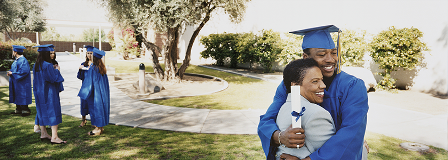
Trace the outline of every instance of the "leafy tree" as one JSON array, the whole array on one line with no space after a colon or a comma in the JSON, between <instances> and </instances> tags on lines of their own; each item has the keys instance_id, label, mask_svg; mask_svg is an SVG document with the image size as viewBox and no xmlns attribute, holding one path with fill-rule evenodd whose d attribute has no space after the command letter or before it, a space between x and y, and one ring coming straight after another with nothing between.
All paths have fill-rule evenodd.
<instances>
[{"instance_id":1,"label":"leafy tree","mask_svg":"<svg viewBox=\"0 0 448 160\"><path fill-rule=\"evenodd\" d=\"M111 20L119 24L135 27L138 32L142 34L143 38L143 42L148 49L152 51L152 58L154 71L158 79L164 79L169 81L182 79L185 71L189 65L191 57L191 50L194 42L199 33L204 26L210 19L213 12L219 9L223 9L229 16L231 21L237 23L241 21L246 7L246 2L251 0L234 0L230 1L224 0L168 0L164 1L156 0L101 0L108 9L111 16ZM186 26L194 26L195 29L190 39L183 62L179 69L177 67L177 56L180 37ZM166 33L167 37L167 41L162 49L157 47L154 42L151 42L151 38L146 36L149 30L153 30L159 33ZM165 72L161 67L159 63L157 53L164 55L165 60Z\"/></svg>"},{"instance_id":2,"label":"leafy tree","mask_svg":"<svg viewBox=\"0 0 448 160\"><path fill-rule=\"evenodd\" d=\"M44 41L84 41L81 39L75 39L75 35L71 34L68 36L60 35L56 30L54 27L47 27L45 31L41 33L41 40Z\"/></svg>"},{"instance_id":3,"label":"leafy tree","mask_svg":"<svg viewBox=\"0 0 448 160\"><path fill-rule=\"evenodd\" d=\"M99 30L97 29L89 28L91 29L87 29L83 31L83 33L82 37L83 41L88 42L99 42ZM106 36L104 30L101 30L101 41L104 42L106 41Z\"/></svg>"},{"instance_id":4,"label":"leafy tree","mask_svg":"<svg viewBox=\"0 0 448 160\"><path fill-rule=\"evenodd\" d=\"M4 32L10 39L15 40L24 37L31 32L41 32L45 31L45 27L46 23L44 19L44 15L42 13L43 9L42 8L43 3L39 0L0 0L0 30L4 31Z\"/></svg>"},{"instance_id":5,"label":"leafy tree","mask_svg":"<svg viewBox=\"0 0 448 160\"><path fill-rule=\"evenodd\" d=\"M395 79L391 78L390 73L400 67L404 69L414 69L417 65L421 64L423 56L422 51L429 51L425 43L420 40L423 36L423 33L416 28L407 28L397 29L393 26L386 30L381 32L373 38L372 42L369 44L371 49L371 56L376 63L378 63L380 68L384 70L381 74L384 78L377 84L384 89L394 89Z\"/></svg>"}]
</instances>

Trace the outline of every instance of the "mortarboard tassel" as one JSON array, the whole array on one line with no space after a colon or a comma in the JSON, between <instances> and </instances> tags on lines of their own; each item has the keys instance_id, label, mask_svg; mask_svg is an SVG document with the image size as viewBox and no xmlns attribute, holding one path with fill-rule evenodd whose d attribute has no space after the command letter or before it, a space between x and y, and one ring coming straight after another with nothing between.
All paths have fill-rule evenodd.
<instances>
[{"instance_id":1,"label":"mortarboard tassel","mask_svg":"<svg viewBox=\"0 0 448 160\"><path fill-rule=\"evenodd\" d=\"M337 51L338 60L337 65L337 73L338 75L341 71L341 60L342 62L341 55L341 51L340 40L340 36L341 30L338 31L337 48L338 46Z\"/></svg>"}]
</instances>

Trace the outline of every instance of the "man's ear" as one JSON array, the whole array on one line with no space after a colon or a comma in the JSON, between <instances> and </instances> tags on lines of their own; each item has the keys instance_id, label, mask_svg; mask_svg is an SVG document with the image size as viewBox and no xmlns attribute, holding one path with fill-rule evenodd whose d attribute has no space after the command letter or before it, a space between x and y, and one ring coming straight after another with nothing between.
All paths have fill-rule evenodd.
<instances>
[{"instance_id":1,"label":"man's ear","mask_svg":"<svg viewBox=\"0 0 448 160\"><path fill-rule=\"evenodd\" d=\"M303 55L303 59L309 58L308 57L308 56L305 52L301 55Z\"/></svg>"}]
</instances>

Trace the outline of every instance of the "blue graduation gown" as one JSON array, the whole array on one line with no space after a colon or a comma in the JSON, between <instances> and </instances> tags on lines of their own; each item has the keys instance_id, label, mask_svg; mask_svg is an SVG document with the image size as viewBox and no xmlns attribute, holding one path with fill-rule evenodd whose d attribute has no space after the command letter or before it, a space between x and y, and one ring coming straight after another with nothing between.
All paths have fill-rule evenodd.
<instances>
[{"instance_id":1,"label":"blue graduation gown","mask_svg":"<svg viewBox=\"0 0 448 160\"><path fill-rule=\"evenodd\" d=\"M329 139L324 145L309 156L312 160L329 159L362 159L362 148L367 121L368 101L367 91L363 81L355 77L344 72L342 72L336 75L328 89L328 91L325 89L324 102L320 105L330 113L334 121L336 130L336 134ZM282 81L277 89L273 102L268 109L265 115L261 115L258 127L258 134L261 140L263 149L268 160L269 159L274 159L276 146L271 144L271 139L272 135L278 128L275 121L280 108L287 98L286 88Z\"/></svg>"},{"instance_id":2,"label":"blue graduation gown","mask_svg":"<svg viewBox=\"0 0 448 160\"><path fill-rule=\"evenodd\" d=\"M58 85L58 88L59 92L65 91L64 90L63 84L61 81ZM55 60L53 60L53 65L55 65L59 63Z\"/></svg>"},{"instance_id":3,"label":"blue graduation gown","mask_svg":"<svg viewBox=\"0 0 448 160\"><path fill-rule=\"evenodd\" d=\"M89 111L91 120L91 124L96 126L101 127L105 126L109 124L110 108L110 95L109 84L107 74L103 75L100 74L98 68L94 65L92 65L89 70L85 75L83 83L78 95L83 100L93 99L93 105L89 105Z\"/></svg>"},{"instance_id":4,"label":"blue graduation gown","mask_svg":"<svg viewBox=\"0 0 448 160\"><path fill-rule=\"evenodd\" d=\"M9 103L14 103L17 105L28 105L32 103L31 83L30 68L29 64L26 58L22 56L21 56L12 63L10 71L13 73L12 74L9 79L9 92L10 90L9 99Z\"/></svg>"},{"instance_id":5,"label":"blue graduation gown","mask_svg":"<svg viewBox=\"0 0 448 160\"><path fill-rule=\"evenodd\" d=\"M89 104L93 105L93 97L89 98L91 99L84 100L80 98L80 112L82 116L85 116L89 114ZM85 70L79 69L77 76L78 79L82 80L82 82L84 82L84 78L87 73L90 70ZM80 64L83 65L84 65L85 62L84 62L82 63Z\"/></svg>"},{"instance_id":6,"label":"blue graduation gown","mask_svg":"<svg viewBox=\"0 0 448 160\"><path fill-rule=\"evenodd\" d=\"M57 125L62 122L62 118L60 101L59 94L60 90L59 87L59 83L64 81L64 80L58 69L54 69L53 64L44 61L40 66L39 72L35 72L36 69L34 65L33 72L34 76L33 85L33 90L35 98L36 108L37 114L36 119L41 126L47 125L52 126Z\"/></svg>"}]
</instances>

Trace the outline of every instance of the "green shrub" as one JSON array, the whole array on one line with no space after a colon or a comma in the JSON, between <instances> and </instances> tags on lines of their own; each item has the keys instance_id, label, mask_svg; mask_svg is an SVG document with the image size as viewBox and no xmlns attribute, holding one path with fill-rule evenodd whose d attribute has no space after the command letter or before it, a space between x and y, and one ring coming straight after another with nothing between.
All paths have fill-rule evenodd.
<instances>
[{"instance_id":1,"label":"green shrub","mask_svg":"<svg viewBox=\"0 0 448 160\"><path fill-rule=\"evenodd\" d=\"M340 59L342 66L345 66L360 67L364 64L364 60L363 59L364 55L368 50L368 45L366 41L365 42L366 31L361 31L361 33L357 33L357 32L353 30L343 29L341 35L340 34L341 50L341 59ZM337 45L337 40L338 36L337 33L332 33L332 37L336 45Z\"/></svg>"},{"instance_id":2,"label":"green shrub","mask_svg":"<svg viewBox=\"0 0 448 160\"><path fill-rule=\"evenodd\" d=\"M254 34L251 31L250 33L246 33L240 34L239 39L237 42L237 46L236 49L238 53L240 53L239 63L249 63L249 69L253 69L252 68L253 63L258 62L259 58L258 56L258 52L256 46L258 39L258 37Z\"/></svg>"},{"instance_id":3,"label":"green shrub","mask_svg":"<svg viewBox=\"0 0 448 160\"><path fill-rule=\"evenodd\" d=\"M228 33L225 33L221 34L210 34L209 36L205 36L201 37L200 42L205 46L206 50L205 50L200 53L202 58L208 58L210 57L216 60L216 65L222 66L224 65L224 61L228 56L230 59L231 63L231 67L236 68L237 66L239 55L239 51L238 53L236 47L237 49L238 38L239 34Z\"/></svg>"},{"instance_id":4,"label":"green shrub","mask_svg":"<svg viewBox=\"0 0 448 160\"><path fill-rule=\"evenodd\" d=\"M12 45L21 45L26 47L27 49L24 50L23 56L28 60L30 67L31 71L33 66L37 59L37 55L38 55L37 49L33 48L32 47L32 46L36 46L38 44L15 41L9 41L7 42L0 42L0 71L6 71L10 69L13 62L14 62L14 58L12 56Z\"/></svg>"},{"instance_id":5,"label":"green shrub","mask_svg":"<svg viewBox=\"0 0 448 160\"><path fill-rule=\"evenodd\" d=\"M422 52L425 51L429 51L425 44L420 40L423 35L423 33L416 28L409 28L397 29L393 26L388 30L380 32L379 34L375 36L370 44L371 56L375 62L379 64L379 68L383 69L385 71L379 75L383 75L383 80L380 81L378 86L382 88L387 90L395 88L395 79L391 78L390 73L397 70L400 67L407 70L413 69L420 64L423 57Z\"/></svg>"},{"instance_id":6,"label":"green shrub","mask_svg":"<svg viewBox=\"0 0 448 160\"><path fill-rule=\"evenodd\" d=\"M280 33L272 31L273 30L264 30L262 31L262 35L258 40L256 46L258 52L259 62L262 66L264 68L264 72L272 72L272 68L273 64L272 63L276 61L278 58L278 56L281 52L283 50L280 35Z\"/></svg>"}]
</instances>

